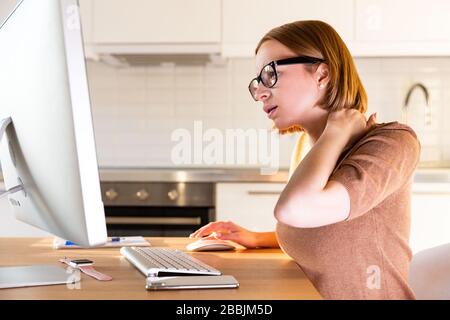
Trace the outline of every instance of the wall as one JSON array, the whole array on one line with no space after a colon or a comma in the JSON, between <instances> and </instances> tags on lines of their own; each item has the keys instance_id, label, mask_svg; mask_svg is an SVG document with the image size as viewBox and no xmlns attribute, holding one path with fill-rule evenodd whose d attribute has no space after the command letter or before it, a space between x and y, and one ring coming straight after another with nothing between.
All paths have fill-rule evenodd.
<instances>
[{"instance_id":1,"label":"wall","mask_svg":"<svg viewBox=\"0 0 450 320\"><path fill-rule=\"evenodd\" d=\"M223 65L206 65L200 66L170 65L128 68L116 68L97 62L89 62L88 67L93 103L94 122L98 149L100 167L125 167L129 166L162 167L175 166L170 157L172 149L177 142L171 140L171 133L178 128L193 130L193 120L202 120L205 128L217 128L221 130L241 128L254 128L271 129L271 123L262 111L260 105L252 100L246 88L250 78L254 77L255 72L253 59L231 59ZM369 97L369 114L376 111L381 122L395 121L408 122L417 132L422 142L422 161L450 160L450 141L445 139L450 129L443 128L445 119L450 119L449 109L444 107L450 100L450 58L363 58L355 60L359 72ZM401 111L408 88L417 81L424 83L430 90L432 119L431 126L424 126L424 96L418 89L412 94L407 114ZM291 149L296 140L296 136L283 136L281 140L280 155L280 167L288 167ZM252 166L246 164L238 166Z\"/></svg>"},{"instance_id":2,"label":"wall","mask_svg":"<svg viewBox=\"0 0 450 320\"><path fill-rule=\"evenodd\" d=\"M247 88L250 77L254 77L254 67L251 60L231 60L224 65L192 66L168 65L143 68L121 68L117 69L98 63L90 62L88 66L92 96L94 121L100 166L129 166L166 167L175 166L171 160L171 151L177 141L171 141L171 133L178 128L186 128L192 132L194 120L202 121L204 130L215 127L223 132L227 129L270 129L272 125L259 105L252 100ZM290 150L297 139L293 136L283 136L281 142L280 160L285 166L289 162ZM243 165L232 164L228 165L213 164L218 167L251 166L248 162Z\"/></svg>"}]
</instances>

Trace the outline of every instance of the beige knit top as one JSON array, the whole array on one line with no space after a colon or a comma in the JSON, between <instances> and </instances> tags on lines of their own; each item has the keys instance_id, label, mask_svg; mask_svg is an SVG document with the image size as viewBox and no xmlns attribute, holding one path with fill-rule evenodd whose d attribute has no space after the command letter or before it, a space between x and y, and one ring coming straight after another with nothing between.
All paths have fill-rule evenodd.
<instances>
[{"instance_id":1,"label":"beige knit top","mask_svg":"<svg viewBox=\"0 0 450 320\"><path fill-rule=\"evenodd\" d=\"M316 228L296 228L278 223L276 232L281 248L295 260L325 299L416 299L408 283L409 264L413 255L409 246L411 189L413 174L419 160L420 144L414 131L408 126L395 122L376 125L373 129L357 142L343 151L330 178L341 183L347 189L350 199L350 214L346 221ZM293 159L301 160L298 150L294 154Z\"/></svg>"}]
</instances>

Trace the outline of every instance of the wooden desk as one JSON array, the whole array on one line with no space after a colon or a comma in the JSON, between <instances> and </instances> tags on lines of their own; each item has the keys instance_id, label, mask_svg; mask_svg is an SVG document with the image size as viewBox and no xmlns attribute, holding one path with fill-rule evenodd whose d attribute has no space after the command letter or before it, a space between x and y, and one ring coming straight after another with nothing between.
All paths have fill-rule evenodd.
<instances>
[{"instance_id":1,"label":"wooden desk","mask_svg":"<svg viewBox=\"0 0 450 320\"><path fill-rule=\"evenodd\" d=\"M121 255L118 248L53 250L51 246L52 238L0 238L0 266L14 266L38 264L52 264L57 266L64 267L57 259L64 257L77 258L85 257L94 260L98 270L112 276L114 280L107 282L101 282L83 274L79 289L70 288L65 285L60 285L24 288L0 289L0 299L87 299L147 299L154 300L165 299L169 300L188 299L212 300L227 299L239 300L244 299L321 299L320 295L298 266L279 249L269 249L247 250L239 252L206 252L192 253L193 256L214 267L226 274L233 275L240 283L240 287L236 289L183 290L169 291L145 291L145 277L126 260ZM150 243L154 246L170 247L185 250L185 245L193 240L185 238L149 238Z\"/></svg>"}]
</instances>

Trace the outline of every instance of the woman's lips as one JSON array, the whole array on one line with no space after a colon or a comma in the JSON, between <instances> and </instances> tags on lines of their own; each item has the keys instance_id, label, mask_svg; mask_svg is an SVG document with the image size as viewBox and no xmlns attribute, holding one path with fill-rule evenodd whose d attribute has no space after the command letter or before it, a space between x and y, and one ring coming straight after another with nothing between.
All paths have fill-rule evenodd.
<instances>
[{"instance_id":1,"label":"woman's lips","mask_svg":"<svg viewBox=\"0 0 450 320\"><path fill-rule=\"evenodd\" d=\"M272 107L269 109L267 111L268 118L272 119L276 110L279 107L275 106L273 107Z\"/></svg>"}]
</instances>

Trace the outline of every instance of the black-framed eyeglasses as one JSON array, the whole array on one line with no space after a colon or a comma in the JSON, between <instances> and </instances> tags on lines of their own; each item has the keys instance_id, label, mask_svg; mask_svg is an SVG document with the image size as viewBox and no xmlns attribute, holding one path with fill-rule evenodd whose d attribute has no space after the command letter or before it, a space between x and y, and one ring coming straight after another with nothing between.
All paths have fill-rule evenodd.
<instances>
[{"instance_id":1,"label":"black-framed eyeglasses","mask_svg":"<svg viewBox=\"0 0 450 320\"><path fill-rule=\"evenodd\" d=\"M324 59L307 56L300 56L278 60L273 61L265 65L261 70L259 75L250 81L248 88L254 100L257 101L256 95L256 91L258 88L261 82L265 87L270 88L274 87L278 80L278 73L276 69L277 64L278 65L303 64L310 64L321 63L325 61Z\"/></svg>"}]
</instances>

